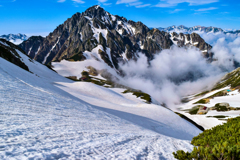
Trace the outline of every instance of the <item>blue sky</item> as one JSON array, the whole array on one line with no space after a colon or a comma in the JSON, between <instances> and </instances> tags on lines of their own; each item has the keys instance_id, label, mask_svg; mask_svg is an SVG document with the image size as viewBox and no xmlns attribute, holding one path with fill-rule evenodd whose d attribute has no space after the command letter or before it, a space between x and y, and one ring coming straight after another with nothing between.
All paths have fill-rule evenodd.
<instances>
[{"instance_id":1,"label":"blue sky","mask_svg":"<svg viewBox=\"0 0 240 160\"><path fill-rule=\"evenodd\" d=\"M104 9L112 14L122 16L135 21L141 21L149 27L167 27L173 25L184 25L188 27L198 25L219 27L225 29L240 29L240 4L239 0L0 0L0 35L4 34L15 33L33 34L38 35L38 34L45 35L52 31L60 24L77 12L83 12L88 8L96 4L101 5Z\"/></svg>"}]
</instances>

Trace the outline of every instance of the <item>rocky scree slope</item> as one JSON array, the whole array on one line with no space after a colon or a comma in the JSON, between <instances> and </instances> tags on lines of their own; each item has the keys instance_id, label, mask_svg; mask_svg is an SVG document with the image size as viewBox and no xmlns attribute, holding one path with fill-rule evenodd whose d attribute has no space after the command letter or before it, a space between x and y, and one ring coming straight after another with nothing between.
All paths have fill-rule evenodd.
<instances>
[{"instance_id":1,"label":"rocky scree slope","mask_svg":"<svg viewBox=\"0 0 240 160\"><path fill-rule=\"evenodd\" d=\"M164 49L169 49L174 43L173 39L180 41L175 43L180 46L195 46L204 51L208 52L211 48L211 46L204 42L202 38L196 34L184 35L188 40L180 39L178 34L173 34L175 35L156 29L150 29L141 22L135 22L119 16L111 14L99 6L94 6L81 13L77 13L60 25L51 33L46 38L38 37L30 38L19 45L26 53L40 63L47 64L53 61L60 61L63 59L78 61L82 61L90 57L97 60L101 59L110 66L117 69L119 62L124 62L129 60L138 58L138 52L142 52L147 56L149 60L153 59L155 53L159 52ZM99 58L90 54L93 49L98 49ZM209 55L204 52L207 58ZM195 45L197 41L199 45Z\"/></svg>"}]
</instances>

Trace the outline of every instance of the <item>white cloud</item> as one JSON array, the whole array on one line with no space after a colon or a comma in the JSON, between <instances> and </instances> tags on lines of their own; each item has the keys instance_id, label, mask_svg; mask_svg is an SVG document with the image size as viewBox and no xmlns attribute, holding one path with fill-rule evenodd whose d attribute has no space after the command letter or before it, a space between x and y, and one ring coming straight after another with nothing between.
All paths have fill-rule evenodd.
<instances>
[{"instance_id":1,"label":"white cloud","mask_svg":"<svg viewBox=\"0 0 240 160\"><path fill-rule=\"evenodd\" d=\"M67 0L59 0L56 2L62 3L66 1Z\"/></svg>"},{"instance_id":2,"label":"white cloud","mask_svg":"<svg viewBox=\"0 0 240 160\"><path fill-rule=\"evenodd\" d=\"M142 4L144 5L139 5L135 7L137 8L142 8L150 6L152 4Z\"/></svg>"},{"instance_id":3,"label":"white cloud","mask_svg":"<svg viewBox=\"0 0 240 160\"><path fill-rule=\"evenodd\" d=\"M112 3L103 3L103 5L107 6L112 5Z\"/></svg>"},{"instance_id":4,"label":"white cloud","mask_svg":"<svg viewBox=\"0 0 240 160\"><path fill-rule=\"evenodd\" d=\"M76 3L82 4L85 3L84 1L80 0L71 0L74 1Z\"/></svg>"},{"instance_id":5,"label":"white cloud","mask_svg":"<svg viewBox=\"0 0 240 160\"><path fill-rule=\"evenodd\" d=\"M151 95L159 104L164 103L168 105L168 107L174 106L176 104L180 103L182 97L199 92L211 86L221 78L224 74L218 66L210 64L206 60L202 55L202 53L195 48L191 48L187 49L183 48L174 47L170 49L164 50L160 53L155 55L154 59L149 63L147 59L143 54L139 54L140 58L136 61L131 61L127 64L123 65L119 65L126 75L123 79L119 78L121 83L125 85L142 91Z\"/></svg>"},{"instance_id":6,"label":"white cloud","mask_svg":"<svg viewBox=\"0 0 240 160\"><path fill-rule=\"evenodd\" d=\"M120 82L121 83L132 88L140 90L151 95L159 104L164 103L170 108L175 107L175 104L181 103L181 98L189 95L201 92L205 89L209 89L228 71L234 70L233 63L234 60L240 63L240 37L228 41L224 38L218 39L214 46L212 50L214 53L214 59L218 60L211 63L207 62L205 58L201 55L203 54L195 48L183 48L173 47L170 49L164 50L160 53L155 55L153 60L149 62L143 54L139 53L139 59L136 61L130 61L126 64L119 66L125 74L125 78L118 77Z\"/></svg>"},{"instance_id":7,"label":"white cloud","mask_svg":"<svg viewBox=\"0 0 240 160\"><path fill-rule=\"evenodd\" d=\"M109 1L107 0L99 0L97 1L103 3Z\"/></svg>"},{"instance_id":8,"label":"white cloud","mask_svg":"<svg viewBox=\"0 0 240 160\"><path fill-rule=\"evenodd\" d=\"M184 11L184 9L176 9L170 12L171 13L177 13L181 11Z\"/></svg>"},{"instance_id":9,"label":"white cloud","mask_svg":"<svg viewBox=\"0 0 240 160\"><path fill-rule=\"evenodd\" d=\"M194 11L201 12L213 10L219 9L215 7L210 7L208 8L202 8Z\"/></svg>"},{"instance_id":10,"label":"white cloud","mask_svg":"<svg viewBox=\"0 0 240 160\"><path fill-rule=\"evenodd\" d=\"M218 60L215 63L219 66L220 66L228 70L233 69L233 65L234 61L240 62L240 37L237 37L236 39L230 42L229 42L224 38L220 38L214 46L212 50L214 52L214 56L213 58Z\"/></svg>"},{"instance_id":11,"label":"white cloud","mask_svg":"<svg viewBox=\"0 0 240 160\"><path fill-rule=\"evenodd\" d=\"M127 4L139 1L137 0L118 0L116 4L122 4L127 3Z\"/></svg>"},{"instance_id":12,"label":"white cloud","mask_svg":"<svg viewBox=\"0 0 240 160\"><path fill-rule=\"evenodd\" d=\"M136 2L132 3L129 3L130 6L137 6L142 4L142 2Z\"/></svg>"},{"instance_id":13,"label":"white cloud","mask_svg":"<svg viewBox=\"0 0 240 160\"><path fill-rule=\"evenodd\" d=\"M213 3L220 1L218 0L160 0L162 1L158 4L154 6L159 7L165 8L172 7L176 6L181 3L188 3L190 5L201 5Z\"/></svg>"},{"instance_id":14,"label":"white cloud","mask_svg":"<svg viewBox=\"0 0 240 160\"><path fill-rule=\"evenodd\" d=\"M156 5L155 6L155 7L166 8L172 7L178 5L176 4L172 4L164 3L160 3Z\"/></svg>"},{"instance_id":15,"label":"white cloud","mask_svg":"<svg viewBox=\"0 0 240 160\"><path fill-rule=\"evenodd\" d=\"M127 6L135 6L137 8L142 8L152 5L150 4L142 4L144 3L137 0L118 0L116 4L127 4Z\"/></svg>"}]
</instances>

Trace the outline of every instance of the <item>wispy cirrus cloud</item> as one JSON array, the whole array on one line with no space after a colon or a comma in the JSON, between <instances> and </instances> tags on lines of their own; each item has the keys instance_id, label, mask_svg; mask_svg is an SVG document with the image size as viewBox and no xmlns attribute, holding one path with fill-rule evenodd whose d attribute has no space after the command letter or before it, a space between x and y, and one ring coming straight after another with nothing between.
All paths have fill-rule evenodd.
<instances>
[{"instance_id":1,"label":"wispy cirrus cloud","mask_svg":"<svg viewBox=\"0 0 240 160\"><path fill-rule=\"evenodd\" d=\"M109 6L113 4L111 3L105 3L109 0L96 0L100 3L99 4L106 6Z\"/></svg>"},{"instance_id":2,"label":"wispy cirrus cloud","mask_svg":"<svg viewBox=\"0 0 240 160\"><path fill-rule=\"evenodd\" d=\"M124 4L124 3L128 4L139 1L137 0L118 0L116 4Z\"/></svg>"},{"instance_id":3,"label":"wispy cirrus cloud","mask_svg":"<svg viewBox=\"0 0 240 160\"><path fill-rule=\"evenodd\" d=\"M202 8L194 11L199 12L203 12L213 10L219 9L215 7L210 7L208 8Z\"/></svg>"},{"instance_id":4,"label":"wispy cirrus cloud","mask_svg":"<svg viewBox=\"0 0 240 160\"><path fill-rule=\"evenodd\" d=\"M84 1L80 0L72 0L73 2L81 4L86 3Z\"/></svg>"},{"instance_id":5,"label":"wispy cirrus cloud","mask_svg":"<svg viewBox=\"0 0 240 160\"><path fill-rule=\"evenodd\" d=\"M103 5L108 6L112 5L112 3L103 3Z\"/></svg>"},{"instance_id":6,"label":"wispy cirrus cloud","mask_svg":"<svg viewBox=\"0 0 240 160\"><path fill-rule=\"evenodd\" d=\"M109 0L98 0L98 2L104 3L108 1Z\"/></svg>"},{"instance_id":7,"label":"wispy cirrus cloud","mask_svg":"<svg viewBox=\"0 0 240 160\"><path fill-rule=\"evenodd\" d=\"M135 7L137 8L142 8L150 6L152 4L142 4L144 5L139 5Z\"/></svg>"},{"instance_id":8,"label":"wispy cirrus cloud","mask_svg":"<svg viewBox=\"0 0 240 160\"><path fill-rule=\"evenodd\" d=\"M176 9L172 11L169 12L173 14L176 13L186 10L184 9Z\"/></svg>"},{"instance_id":9,"label":"wispy cirrus cloud","mask_svg":"<svg viewBox=\"0 0 240 160\"><path fill-rule=\"evenodd\" d=\"M150 4L142 4L144 3L137 0L118 0L116 4L127 4L127 6L135 6L137 8L142 8L147 7L152 5Z\"/></svg>"},{"instance_id":10,"label":"wispy cirrus cloud","mask_svg":"<svg viewBox=\"0 0 240 160\"><path fill-rule=\"evenodd\" d=\"M195 6L197 5L201 5L214 3L220 1L218 0L160 0L160 4L159 2L156 6L155 4L155 7L160 7L165 8L174 7L181 3L187 3L192 6L195 5Z\"/></svg>"},{"instance_id":11,"label":"wispy cirrus cloud","mask_svg":"<svg viewBox=\"0 0 240 160\"><path fill-rule=\"evenodd\" d=\"M59 0L56 2L62 3L66 1L67 0Z\"/></svg>"}]
</instances>

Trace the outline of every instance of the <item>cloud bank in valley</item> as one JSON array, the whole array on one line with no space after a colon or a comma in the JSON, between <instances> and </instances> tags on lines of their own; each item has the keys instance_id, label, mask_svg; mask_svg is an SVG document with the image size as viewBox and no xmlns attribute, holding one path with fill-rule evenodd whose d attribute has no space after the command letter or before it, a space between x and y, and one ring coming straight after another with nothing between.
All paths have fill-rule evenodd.
<instances>
[{"instance_id":1,"label":"cloud bank in valley","mask_svg":"<svg viewBox=\"0 0 240 160\"><path fill-rule=\"evenodd\" d=\"M74 75L81 78L81 71L86 69L87 66L91 66L99 70L105 69L120 80L117 82L129 87L148 93L155 100L154 103L160 104L165 103L168 107L172 108L181 103L181 99L186 96L198 93L204 90L210 89L218 81L228 72L232 71L237 63L235 62L240 62L240 37L236 37L231 41L224 37L218 39L214 38L214 44L212 50L214 53L213 57L214 61L210 63L203 57L201 51L194 47L192 48L179 48L174 46L170 49L161 51L161 52L155 55L154 59L150 63L144 54L138 53L139 57L137 61L130 61L124 64L120 64L120 68L122 69L126 76L122 77L117 74L115 69L113 69L102 61L96 61L95 59L91 59L81 62L71 62L64 60L59 63L55 61L53 64L55 69L63 76L70 76Z\"/></svg>"},{"instance_id":2,"label":"cloud bank in valley","mask_svg":"<svg viewBox=\"0 0 240 160\"><path fill-rule=\"evenodd\" d=\"M126 75L124 78L120 78L120 83L121 83L130 87L141 90L151 95L159 104L164 103L170 108L174 107L181 102L181 98L189 95L197 93L206 89L210 89L216 82L220 80L222 76L228 72L234 70L234 61L240 62L240 38L236 38L231 42L224 38L219 38L216 42L212 50L214 53L214 57L213 57L216 61L209 63L196 48L179 48L175 46L168 50L164 50L158 54L156 54L153 60L149 63L146 58L143 54L139 53L139 59L136 61L130 61L129 63L120 65L122 69Z\"/></svg>"}]
</instances>

